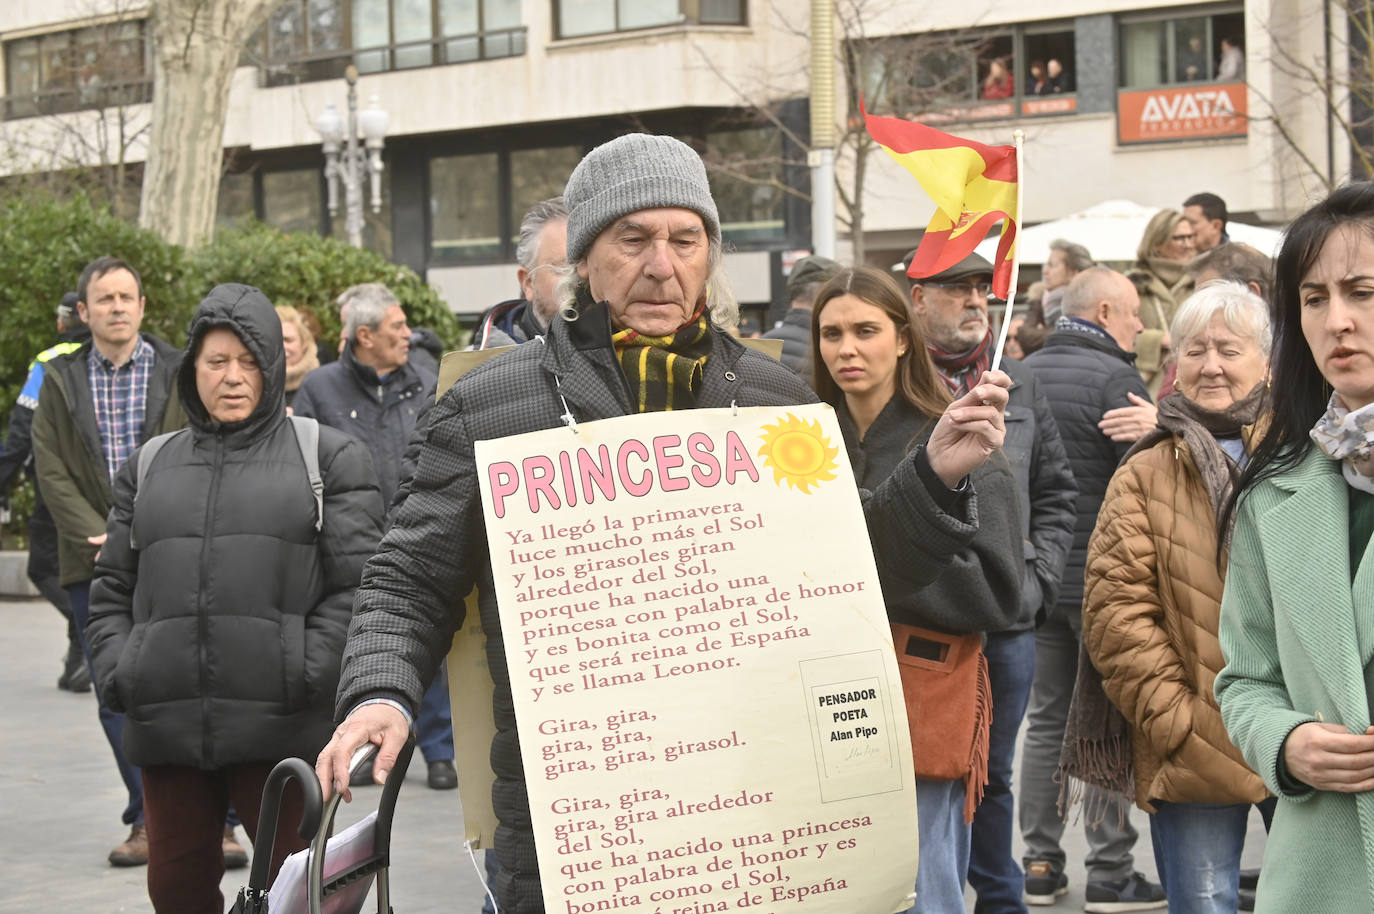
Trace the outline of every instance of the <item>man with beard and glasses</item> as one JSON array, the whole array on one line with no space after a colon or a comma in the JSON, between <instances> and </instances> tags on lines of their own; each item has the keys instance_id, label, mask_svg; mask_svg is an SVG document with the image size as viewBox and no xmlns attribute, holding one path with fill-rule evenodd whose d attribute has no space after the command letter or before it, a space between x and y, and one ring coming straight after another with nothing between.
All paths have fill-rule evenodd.
<instances>
[{"instance_id":1,"label":"man with beard and glasses","mask_svg":"<svg viewBox=\"0 0 1374 914\"><path fill-rule=\"evenodd\" d=\"M1036 663L1035 627L1055 604L1074 529L1077 489L1053 412L1034 375L1016 360L1004 360L1001 367L1011 378L1003 451L1013 471L1019 509L1016 513L1023 540L1024 574L1017 620L1006 630L987 632L984 647L994 708L988 748L988 784L972 824L967 880L977 894L976 912L1022 911L1023 874L1012 852L1014 798L1011 783L1017 735L1028 704ZM962 395L990 364L995 340L988 320L988 297L994 267L975 252L956 265L936 275L913 281L910 307L919 322L938 373L956 397Z\"/></svg>"}]
</instances>

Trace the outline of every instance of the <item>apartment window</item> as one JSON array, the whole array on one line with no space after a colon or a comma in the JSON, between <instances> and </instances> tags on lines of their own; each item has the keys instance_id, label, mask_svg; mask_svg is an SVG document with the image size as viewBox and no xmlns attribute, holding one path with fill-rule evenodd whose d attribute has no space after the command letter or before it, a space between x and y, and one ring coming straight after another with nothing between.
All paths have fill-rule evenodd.
<instances>
[{"instance_id":1,"label":"apartment window","mask_svg":"<svg viewBox=\"0 0 1374 914\"><path fill-rule=\"evenodd\" d=\"M144 20L114 22L4 42L7 96L3 100L3 117L17 118L147 102L151 94L150 70Z\"/></svg>"},{"instance_id":2,"label":"apartment window","mask_svg":"<svg viewBox=\"0 0 1374 914\"><path fill-rule=\"evenodd\" d=\"M556 31L559 38L567 38L681 24L746 24L746 0L553 0Z\"/></svg>"},{"instance_id":3,"label":"apartment window","mask_svg":"<svg viewBox=\"0 0 1374 914\"><path fill-rule=\"evenodd\" d=\"M252 172L226 172L221 178L219 187L216 214L216 225L226 227L237 225L256 216L254 193L254 178Z\"/></svg>"},{"instance_id":4,"label":"apartment window","mask_svg":"<svg viewBox=\"0 0 1374 914\"><path fill-rule=\"evenodd\" d=\"M521 22L521 0L287 0L274 11L265 28L250 43L265 66L268 86L340 77L351 63L363 74L521 55L525 53L525 30Z\"/></svg>"},{"instance_id":5,"label":"apartment window","mask_svg":"<svg viewBox=\"0 0 1374 914\"><path fill-rule=\"evenodd\" d=\"M519 150L510 153L511 198L510 221L512 242L518 238L519 226L526 212L537 202L562 194L569 176L583 156L583 149L579 145L547 148Z\"/></svg>"},{"instance_id":6,"label":"apartment window","mask_svg":"<svg viewBox=\"0 0 1374 914\"><path fill-rule=\"evenodd\" d=\"M263 220L285 232L320 232L323 212L322 171L314 167L308 168L265 172L261 177L262 186Z\"/></svg>"},{"instance_id":7,"label":"apartment window","mask_svg":"<svg viewBox=\"0 0 1374 914\"><path fill-rule=\"evenodd\" d=\"M850 59L869 111L909 118L923 117L935 121L962 121L1004 117L1071 112L1075 110L1074 32L1066 22L1015 26L1011 30L928 33L850 42Z\"/></svg>"},{"instance_id":8,"label":"apartment window","mask_svg":"<svg viewBox=\"0 0 1374 914\"><path fill-rule=\"evenodd\" d=\"M374 214L370 201L370 185L365 185L363 192L363 210L364 220L362 236L363 247L381 254L389 259L393 254L391 168L382 171L382 196L380 210ZM346 215L345 203L342 192L338 208L330 223L330 234L334 237L347 240Z\"/></svg>"},{"instance_id":9,"label":"apartment window","mask_svg":"<svg viewBox=\"0 0 1374 914\"><path fill-rule=\"evenodd\" d=\"M491 153L437 157L430 160L429 171L431 230L431 264L446 265L495 260L502 255L500 190L501 180L499 154Z\"/></svg>"},{"instance_id":10,"label":"apartment window","mask_svg":"<svg viewBox=\"0 0 1374 914\"><path fill-rule=\"evenodd\" d=\"M710 133L706 134L708 176L719 213L724 241L737 243L760 242L781 239L784 234L784 188L782 134L769 126Z\"/></svg>"},{"instance_id":11,"label":"apartment window","mask_svg":"<svg viewBox=\"0 0 1374 914\"><path fill-rule=\"evenodd\" d=\"M1121 60L1121 89L1142 89L1181 84L1211 82L1238 82L1244 80L1244 16L1242 8L1228 8L1214 13L1140 19L1124 19L1120 26Z\"/></svg>"}]
</instances>

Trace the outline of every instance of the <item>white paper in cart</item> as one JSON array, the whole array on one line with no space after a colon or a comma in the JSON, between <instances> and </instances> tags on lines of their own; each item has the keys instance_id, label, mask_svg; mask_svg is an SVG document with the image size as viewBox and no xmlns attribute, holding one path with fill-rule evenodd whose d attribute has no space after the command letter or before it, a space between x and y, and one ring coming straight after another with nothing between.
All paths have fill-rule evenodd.
<instances>
[{"instance_id":1,"label":"white paper in cart","mask_svg":"<svg viewBox=\"0 0 1374 914\"><path fill-rule=\"evenodd\" d=\"M365 818L330 838L327 844L323 876L325 883L348 867L370 857L374 852L377 814L375 810ZM301 850L287 857L269 891L268 908L270 914L308 914L308 876L309 850ZM321 914L360 914L375 876L368 876L332 895L323 902Z\"/></svg>"}]
</instances>

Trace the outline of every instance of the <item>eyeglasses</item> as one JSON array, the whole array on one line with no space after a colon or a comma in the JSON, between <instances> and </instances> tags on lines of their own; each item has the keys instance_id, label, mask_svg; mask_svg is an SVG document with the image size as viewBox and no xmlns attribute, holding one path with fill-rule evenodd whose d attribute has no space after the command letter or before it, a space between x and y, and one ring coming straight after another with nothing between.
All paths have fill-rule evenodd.
<instances>
[{"instance_id":1,"label":"eyeglasses","mask_svg":"<svg viewBox=\"0 0 1374 914\"><path fill-rule=\"evenodd\" d=\"M991 283L951 282L927 282L922 285L945 289L955 296L964 297L974 296L987 297L991 291Z\"/></svg>"},{"instance_id":2,"label":"eyeglasses","mask_svg":"<svg viewBox=\"0 0 1374 914\"><path fill-rule=\"evenodd\" d=\"M1195 243L1196 234L1176 234L1171 236L1171 241L1182 243Z\"/></svg>"}]
</instances>

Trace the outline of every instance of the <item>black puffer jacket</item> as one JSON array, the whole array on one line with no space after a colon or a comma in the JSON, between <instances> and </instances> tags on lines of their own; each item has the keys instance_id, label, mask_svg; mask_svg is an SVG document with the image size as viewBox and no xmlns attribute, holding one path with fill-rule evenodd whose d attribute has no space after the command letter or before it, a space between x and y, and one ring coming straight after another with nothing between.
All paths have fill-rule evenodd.
<instances>
[{"instance_id":1,"label":"black puffer jacket","mask_svg":"<svg viewBox=\"0 0 1374 914\"><path fill-rule=\"evenodd\" d=\"M797 374L810 386L812 381L811 321L813 312L809 309L791 308L784 316L779 324L762 335L762 339L775 339L783 341L783 348L781 358L782 363Z\"/></svg>"},{"instance_id":2,"label":"black puffer jacket","mask_svg":"<svg viewBox=\"0 0 1374 914\"><path fill-rule=\"evenodd\" d=\"M332 733L331 713L354 592L380 538L382 504L366 448L339 432L321 426L318 452L325 489L323 527L316 533L316 506L296 437L284 414L284 359L279 320L264 294L245 285L214 288L195 314L177 387L192 426L167 442L153 459L134 507L139 451L124 464L115 480L114 503L93 584L88 634L94 678L107 705L125 712L124 749L133 764L190 766L210 770L237 763L274 761L293 755L313 759ZM204 334L220 326L236 332L262 368L264 391L254 412L243 422L222 425L210 419L197 393L194 360ZM131 547L130 528L136 521L139 550Z\"/></svg>"},{"instance_id":3,"label":"black puffer jacket","mask_svg":"<svg viewBox=\"0 0 1374 914\"><path fill-rule=\"evenodd\" d=\"M357 439L367 447L378 479L384 503L390 503L402 480L402 462L406 446L415 428L417 416L426 402L433 399L437 381L435 374L408 362L380 380L375 370L355 359L351 345L346 347L338 360L308 374L299 389L293 405L294 415L314 418Z\"/></svg>"},{"instance_id":4,"label":"black puffer jacket","mask_svg":"<svg viewBox=\"0 0 1374 914\"><path fill-rule=\"evenodd\" d=\"M1011 627L1019 615L1024 569L1020 512L1013 470L1005 455L998 451L970 477L979 495L978 529L969 545L948 559L935 580L921 588L887 574L879 577L890 622L931 628L951 634L1000 631ZM926 444L936 423L895 394L875 419L862 440L843 400L835 407L855 477L861 490L877 490L915 447ZM874 538L884 534L873 530Z\"/></svg>"},{"instance_id":5,"label":"black puffer jacket","mask_svg":"<svg viewBox=\"0 0 1374 914\"><path fill-rule=\"evenodd\" d=\"M1134 365L1135 358L1110 339L1080 330L1057 330L1048 336L1042 349L1027 357L1022 364L1033 371L1050 405L1078 488L1074 536L1058 595L1057 605L1076 614L1081 610L1087 549L1108 484L1131 442L1112 442L1097 425L1108 410L1132 405L1126 394L1133 393L1150 400L1145 384Z\"/></svg>"},{"instance_id":6,"label":"black puffer jacket","mask_svg":"<svg viewBox=\"0 0 1374 914\"><path fill-rule=\"evenodd\" d=\"M527 343L482 365L459 380L431 410L415 473L377 555L367 566L345 655L337 709L340 719L366 698L391 698L415 712L464 615L463 598L476 586L490 670L494 681L493 804L498 820L495 847L502 874L493 888L499 909L510 914L531 914L544 910L522 761L486 537L473 443L562 425L560 394L579 423L634 413L629 388L611 345L610 325L605 304L590 305L575 323L555 317L545 343ZM941 485L918 447L918 454L902 463L864 502L880 575L914 588L927 584L976 531L976 508L973 496L954 496L950 514L939 510L929 487ZM717 330L696 401L697 407L776 406L814 402L814 395L781 365Z\"/></svg>"}]
</instances>

